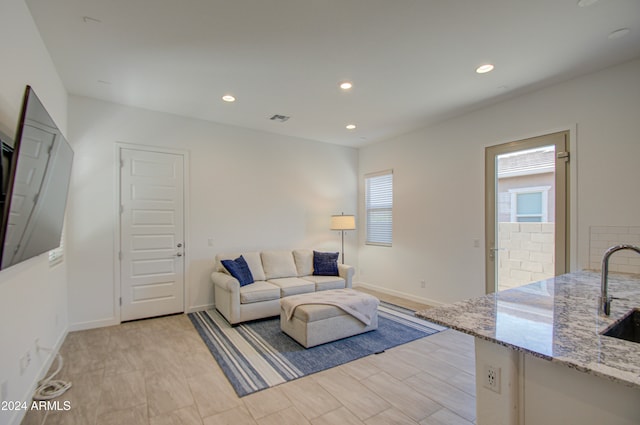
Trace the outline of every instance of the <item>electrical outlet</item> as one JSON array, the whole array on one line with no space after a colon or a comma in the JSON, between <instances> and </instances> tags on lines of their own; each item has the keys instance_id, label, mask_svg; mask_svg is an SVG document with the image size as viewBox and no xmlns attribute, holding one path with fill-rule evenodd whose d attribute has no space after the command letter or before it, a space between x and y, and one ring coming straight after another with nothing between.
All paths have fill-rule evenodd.
<instances>
[{"instance_id":1,"label":"electrical outlet","mask_svg":"<svg viewBox=\"0 0 640 425\"><path fill-rule=\"evenodd\" d=\"M490 365L484 365L484 381L483 386L486 388L499 394L500 392L500 376L501 368Z\"/></svg>"},{"instance_id":2,"label":"electrical outlet","mask_svg":"<svg viewBox=\"0 0 640 425\"><path fill-rule=\"evenodd\" d=\"M426 288L426 284L425 280L421 280L420 282L421 288L424 288L422 289Z\"/></svg>"}]
</instances>

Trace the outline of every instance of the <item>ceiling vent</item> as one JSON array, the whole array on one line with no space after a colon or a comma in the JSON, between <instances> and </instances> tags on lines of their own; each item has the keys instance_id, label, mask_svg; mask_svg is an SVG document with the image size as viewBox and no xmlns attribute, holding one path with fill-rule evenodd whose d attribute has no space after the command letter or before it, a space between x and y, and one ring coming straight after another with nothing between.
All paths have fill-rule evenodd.
<instances>
[{"instance_id":1,"label":"ceiling vent","mask_svg":"<svg viewBox=\"0 0 640 425\"><path fill-rule=\"evenodd\" d=\"M283 123L290 119L290 117L289 116L274 114L276 115L271 116L269 120L281 122Z\"/></svg>"}]
</instances>

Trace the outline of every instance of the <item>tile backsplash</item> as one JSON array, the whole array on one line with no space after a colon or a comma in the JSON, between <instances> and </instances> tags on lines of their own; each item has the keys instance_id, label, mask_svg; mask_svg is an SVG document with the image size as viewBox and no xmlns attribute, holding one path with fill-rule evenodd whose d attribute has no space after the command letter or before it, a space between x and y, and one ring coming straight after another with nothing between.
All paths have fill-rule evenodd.
<instances>
[{"instance_id":1,"label":"tile backsplash","mask_svg":"<svg viewBox=\"0 0 640 425\"><path fill-rule=\"evenodd\" d=\"M630 244L640 246L640 226L590 226L590 255L589 268L595 270L601 270L601 263L604 252L610 247L619 244ZM619 272L640 274L640 255L630 250L625 250L614 253L609 260L609 270Z\"/></svg>"}]
</instances>

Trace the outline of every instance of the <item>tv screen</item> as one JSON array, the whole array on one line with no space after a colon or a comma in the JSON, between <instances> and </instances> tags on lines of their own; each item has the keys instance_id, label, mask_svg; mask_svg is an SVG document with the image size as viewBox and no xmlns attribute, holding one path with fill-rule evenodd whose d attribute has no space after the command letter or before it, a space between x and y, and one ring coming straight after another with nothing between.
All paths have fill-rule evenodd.
<instances>
[{"instance_id":1,"label":"tv screen","mask_svg":"<svg viewBox=\"0 0 640 425\"><path fill-rule=\"evenodd\" d=\"M6 268L59 247L61 236L72 165L73 151L31 87L27 86L25 92L20 118L13 147L3 142L2 151L2 200L3 209L2 226L0 230L0 269Z\"/></svg>"}]
</instances>

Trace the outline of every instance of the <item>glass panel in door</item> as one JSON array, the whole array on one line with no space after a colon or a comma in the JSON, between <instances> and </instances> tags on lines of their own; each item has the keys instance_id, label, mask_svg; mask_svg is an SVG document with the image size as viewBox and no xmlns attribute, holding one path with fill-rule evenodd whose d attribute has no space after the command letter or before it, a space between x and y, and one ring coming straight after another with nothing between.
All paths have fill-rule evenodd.
<instances>
[{"instance_id":1,"label":"glass panel in door","mask_svg":"<svg viewBox=\"0 0 640 425\"><path fill-rule=\"evenodd\" d=\"M528 284L564 273L566 257L565 231L566 217L566 164L568 157L566 150L567 133L557 133L549 135L491 147L486 149L487 217L486 227L487 243L487 292L499 291Z\"/></svg>"},{"instance_id":2,"label":"glass panel in door","mask_svg":"<svg viewBox=\"0 0 640 425\"><path fill-rule=\"evenodd\" d=\"M554 221L555 183L555 146L551 145L496 155L496 191L498 198L506 200L499 203L499 212L496 227L496 280L497 290L508 289L555 276L554 244L555 225Z\"/></svg>"}]
</instances>

